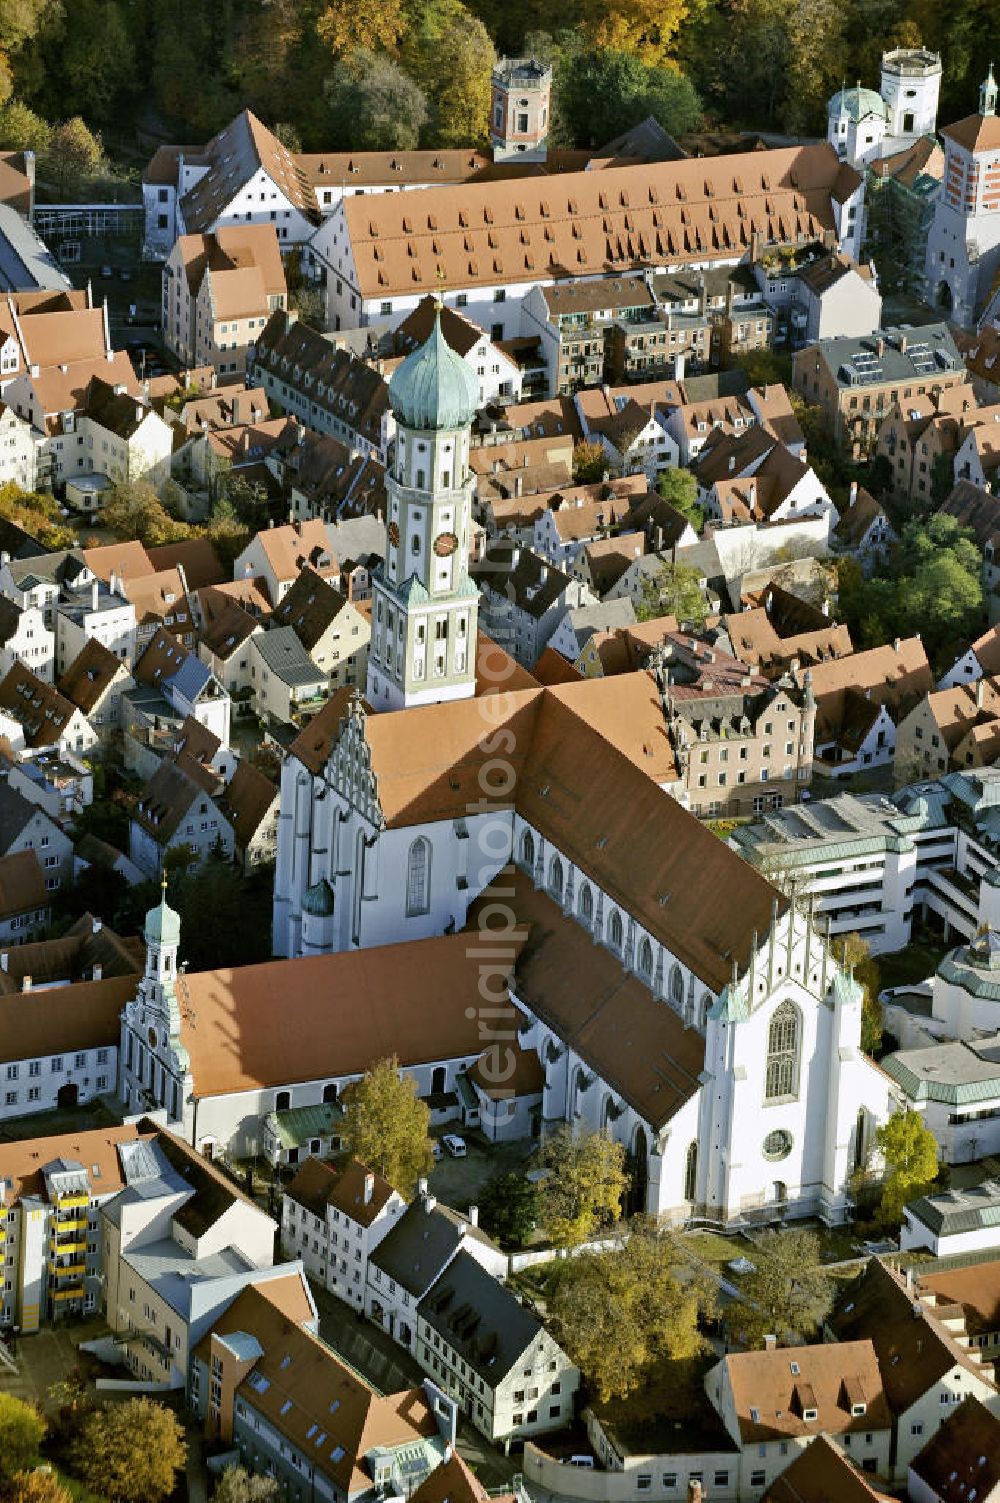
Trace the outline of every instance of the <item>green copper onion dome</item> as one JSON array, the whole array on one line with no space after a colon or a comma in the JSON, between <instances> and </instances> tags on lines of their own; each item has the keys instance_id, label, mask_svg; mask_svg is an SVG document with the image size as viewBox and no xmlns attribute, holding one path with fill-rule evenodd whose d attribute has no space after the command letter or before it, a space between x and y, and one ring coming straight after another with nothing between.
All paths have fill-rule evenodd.
<instances>
[{"instance_id":1,"label":"green copper onion dome","mask_svg":"<svg viewBox=\"0 0 1000 1503\"><path fill-rule=\"evenodd\" d=\"M166 898L167 883L165 875L162 881L162 893L161 904L147 912L145 923L145 937L147 944L157 945L161 947L175 947L179 944L180 928L180 919L178 913L167 905Z\"/></svg>"},{"instance_id":2,"label":"green copper onion dome","mask_svg":"<svg viewBox=\"0 0 1000 1503\"><path fill-rule=\"evenodd\" d=\"M334 912L335 895L327 879L320 879L317 883L309 887L303 895L302 908L305 913L315 917L330 917Z\"/></svg>"},{"instance_id":3,"label":"green copper onion dome","mask_svg":"<svg viewBox=\"0 0 1000 1503\"><path fill-rule=\"evenodd\" d=\"M858 86L851 88L845 88L837 92L830 101L829 115L839 115L843 112L856 123L869 116L874 116L885 122L889 120L889 111L885 101L876 91Z\"/></svg>"},{"instance_id":4,"label":"green copper onion dome","mask_svg":"<svg viewBox=\"0 0 1000 1503\"><path fill-rule=\"evenodd\" d=\"M408 428L423 431L463 428L470 425L479 406L478 384L470 365L447 343L441 328L441 306L436 311L433 330L425 343L406 358L396 370L389 383L389 400L397 420Z\"/></svg>"}]
</instances>

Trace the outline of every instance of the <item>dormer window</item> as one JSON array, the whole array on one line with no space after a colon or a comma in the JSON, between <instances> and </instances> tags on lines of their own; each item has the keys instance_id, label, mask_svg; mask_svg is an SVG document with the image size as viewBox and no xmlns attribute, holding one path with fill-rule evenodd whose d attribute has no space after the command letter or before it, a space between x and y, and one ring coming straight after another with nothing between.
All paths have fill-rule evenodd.
<instances>
[{"instance_id":1,"label":"dormer window","mask_svg":"<svg viewBox=\"0 0 1000 1503\"><path fill-rule=\"evenodd\" d=\"M857 1417L864 1416L867 1411L867 1406L866 1402L854 1402L851 1407L851 1413L853 1417Z\"/></svg>"},{"instance_id":2,"label":"dormer window","mask_svg":"<svg viewBox=\"0 0 1000 1503\"><path fill-rule=\"evenodd\" d=\"M803 1411L803 1420L806 1422L815 1422L818 1418L818 1410L815 1408L805 1408Z\"/></svg>"}]
</instances>

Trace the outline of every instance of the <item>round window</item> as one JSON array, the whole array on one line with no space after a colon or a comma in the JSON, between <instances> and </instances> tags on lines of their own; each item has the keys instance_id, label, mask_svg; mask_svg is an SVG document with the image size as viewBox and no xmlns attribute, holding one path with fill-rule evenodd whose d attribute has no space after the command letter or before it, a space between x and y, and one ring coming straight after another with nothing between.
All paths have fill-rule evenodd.
<instances>
[{"instance_id":1,"label":"round window","mask_svg":"<svg viewBox=\"0 0 1000 1503\"><path fill-rule=\"evenodd\" d=\"M770 1132L764 1139L763 1148L764 1157L772 1161L784 1160L792 1151L792 1136L786 1129L777 1129Z\"/></svg>"}]
</instances>

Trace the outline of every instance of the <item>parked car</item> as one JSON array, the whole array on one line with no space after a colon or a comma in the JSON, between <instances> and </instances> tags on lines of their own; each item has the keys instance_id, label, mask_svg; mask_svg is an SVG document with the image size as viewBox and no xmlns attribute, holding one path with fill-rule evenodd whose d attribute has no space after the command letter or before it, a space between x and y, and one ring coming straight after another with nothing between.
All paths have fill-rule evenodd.
<instances>
[{"instance_id":1,"label":"parked car","mask_svg":"<svg viewBox=\"0 0 1000 1503\"><path fill-rule=\"evenodd\" d=\"M464 1139L460 1136L455 1134L448 1134L443 1137L442 1141L445 1148L449 1155L456 1158L460 1158L466 1156L467 1152L467 1146Z\"/></svg>"},{"instance_id":2,"label":"parked car","mask_svg":"<svg viewBox=\"0 0 1000 1503\"><path fill-rule=\"evenodd\" d=\"M100 267L99 274L100 278L105 280L113 278L113 271L110 265L105 264Z\"/></svg>"},{"instance_id":3,"label":"parked car","mask_svg":"<svg viewBox=\"0 0 1000 1503\"><path fill-rule=\"evenodd\" d=\"M595 1469L595 1461L593 1456L582 1454L574 1455L567 1459L562 1463L578 1468L591 1470Z\"/></svg>"},{"instance_id":4,"label":"parked car","mask_svg":"<svg viewBox=\"0 0 1000 1503\"><path fill-rule=\"evenodd\" d=\"M443 1157L443 1152L441 1144L438 1140L434 1139L432 1142L432 1154L435 1162L441 1161Z\"/></svg>"}]
</instances>

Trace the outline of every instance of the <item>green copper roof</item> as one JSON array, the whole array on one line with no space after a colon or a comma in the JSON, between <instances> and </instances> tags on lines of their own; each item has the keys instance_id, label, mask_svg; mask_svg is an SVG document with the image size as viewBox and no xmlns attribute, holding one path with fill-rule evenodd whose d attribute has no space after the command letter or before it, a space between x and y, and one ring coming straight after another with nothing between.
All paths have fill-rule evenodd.
<instances>
[{"instance_id":1,"label":"green copper roof","mask_svg":"<svg viewBox=\"0 0 1000 1503\"><path fill-rule=\"evenodd\" d=\"M464 428L471 424L479 405L478 383L470 366L447 342L441 328L441 317L438 309L433 330L425 343L405 359L392 376L389 385L389 400L396 419L406 427L420 431Z\"/></svg>"},{"instance_id":2,"label":"green copper roof","mask_svg":"<svg viewBox=\"0 0 1000 1503\"><path fill-rule=\"evenodd\" d=\"M830 101L830 113L838 115L845 111L853 121L857 122L870 115L874 115L884 121L888 121L889 113L886 103L876 91L858 86L838 91Z\"/></svg>"},{"instance_id":3,"label":"green copper roof","mask_svg":"<svg viewBox=\"0 0 1000 1503\"><path fill-rule=\"evenodd\" d=\"M723 988L718 998L710 1010L710 1015L713 1019L725 1022L738 1022L746 1020L750 1012L748 1000L740 986L727 983Z\"/></svg>"},{"instance_id":4,"label":"green copper roof","mask_svg":"<svg viewBox=\"0 0 1000 1503\"><path fill-rule=\"evenodd\" d=\"M308 888L303 895L302 902L302 908L304 912L316 917L330 917L334 912L334 893L328 881L324 878Z\"/></svg>"},{"instance_id":5,"label":"green copper roof","mask_svg":"<svg viewBox=\"0 0 1000 1503\"><path fill-rule=\"evenodd\" d=\"M147 944L176 947L179 943L180 927L180 916L166 904L166 883L164 879L163 888L163 896L159 905L148 911L145 923L145 937Z\"/></svg>"}]
</instances>

